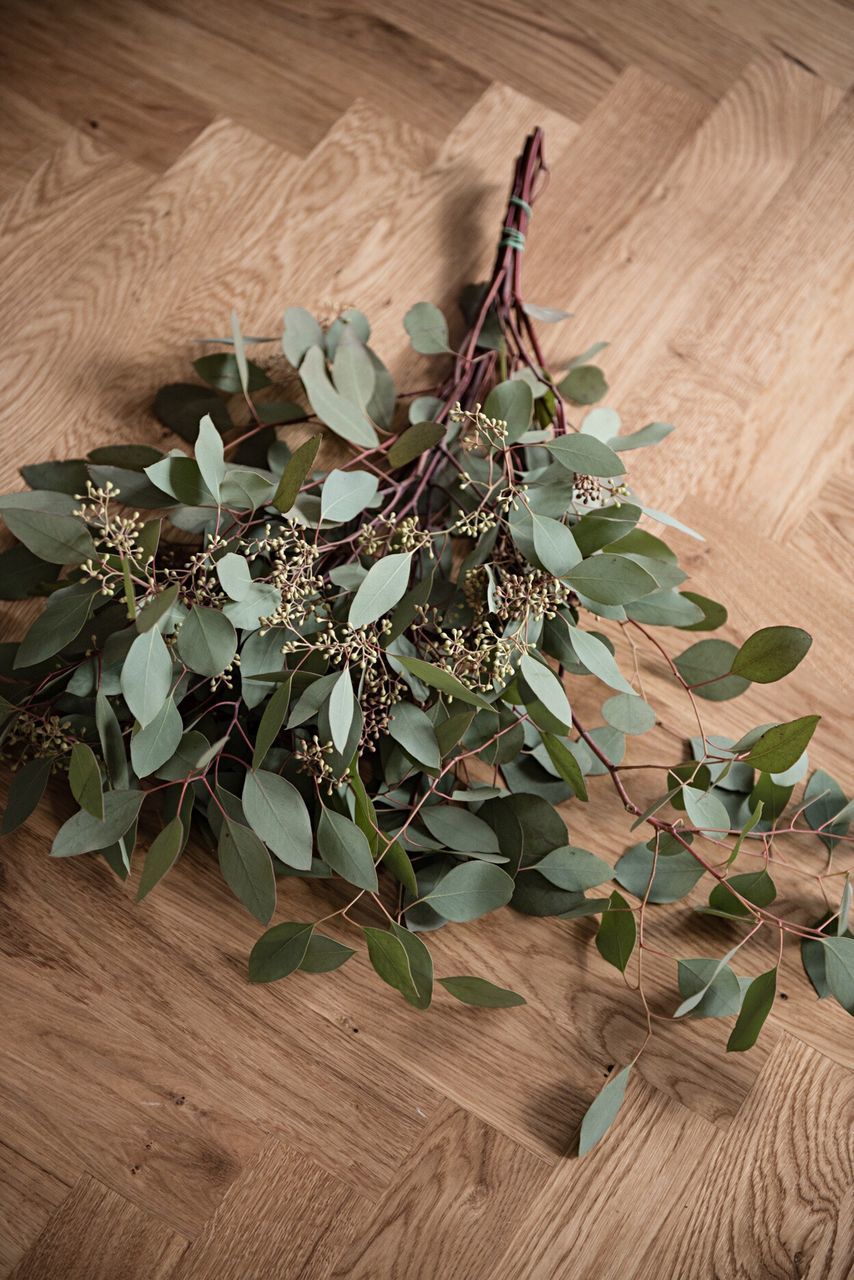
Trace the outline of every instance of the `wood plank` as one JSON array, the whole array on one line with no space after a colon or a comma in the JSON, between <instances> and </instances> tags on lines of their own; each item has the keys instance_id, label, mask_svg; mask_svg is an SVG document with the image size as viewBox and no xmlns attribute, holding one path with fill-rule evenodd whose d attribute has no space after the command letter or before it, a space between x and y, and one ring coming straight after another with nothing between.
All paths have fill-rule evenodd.
<instances>
[{"instance_id":1,"label":"wood plank","mask_svg":"<svg viewBox=\"0 0 854 1280\"><path fill-rule=\"evenodd\" d=\"M143 196L152 180L150 173L130 161L121 159L88 136L75 132L0 209L0 255L5 263L4 286L4 306L10 314L16 310L20 321L33 314L39 296L47 290L55 291L76 266L80 258Z\"/></svg>"},{"instance_id":2,"label":"wood plank","mask_svg":"<svg viewBox=\"0 0 854 1280\"><path fill-rule=\"evenodd\" d=\"M7 1275L43 1229L54 1210L68 1196L74 1178L66 1183L51 1168L38 1165L4 1142L0 1142L0 1275Z\"/></svg>"},{"instance_id":3,"label":"wood plank","mask_svg":"<svg viewBox=\"0 0 854 1280\"><path fill-rule=\"evenodd\" d=\"M157 173L167 169L217 113L177 86L173 86L150 69L124 57L113 42L101 45L62 9L52 12L48 4L30 5L10 0L0 35L0 69L7 87L38 104L40 110L82 131L96 134L107 147Z\"/></svg>"},{"instance_id":4,"label":"wood plank","mask_svg":"<svg viewBox=\"0 0 854 1280\"><path fill-rule=\"evenodd\" d=\"M165 1280L186 1246L186 1241L151 1216L88 1176L83 1176L13 1273L12 1280L49 1280L61 1276L63 1280L114 1280L118 1275L124 1280Z\"/></svg>"},{"instance_id":5,"label":"wood plank","mask_svg":"<svg viewBox=\"0 0 854 1280\"><path fill-rule=\"evenodd\" d=\"M464 1275L469 1280L496 1274L493 1269L516 1225L524 1221L547 1178L549 1167L467 1113L448 1105L440 1109L412 1152L402 1164L396 1182L367 1220L360 1220L356 1237L342 1250L331 1275L338 1280L431 1280L438 1275Z\"/></svg>"},{"instance_id":6,"label":"wood plank","mask_svg":"<svg viewBox=\"0 0 854 1280\"><path fill-rule=\"evenodd\" d=\"M637 1259L650 1240L671 1234L673 1206L682 1200L684 1189L701 1172L720 1139L709 1126L673 1102L630 1080L627 1097L608 1139L581 1160L572 1157L562 1162L507 1248L494 1273L507 1280L612 1280L636 1274Z\"/></svg>"},{"instance_id":7,"label":"wood plank","mask_svg":"<svg viewBox=\"0 0 854 1280\"><path fill-rule=\"evenodd\" d=\"M74 136L74 130L55 116L43 110L28 98L3 85L0 89L0 117L4 126L0 130L0 198L4 201L10 198L53 153Z\"/></svg>"},{"instance_id":8,"label":"wood plank","mask_svg":"<svg viewBox=\"0 0 854 1280\"><path fill-rule=\"evenodd\" d=\"M854 1261L846 1240L847 1225L836 1222L850 1189L854 1166L850 1139L854 1114L854 1075L828 1062L813 1050L794 1041L783 1041L772 1056L737 1122L715 1148L707 1168L699 1170L687 1185L682 1205L641 1263L636 1275L645 1279L663 1275L683 1280L702 1275L710 1280L764 1280L768 1277L814 1274L809 1267L829 1265L835 1239L839 1242L833 1267L843 1276Z\"/></svg>"},{"instance_id":9,"label":"wood plank","mask_svg":"<svg viewBox=\"0 0 854 1280\"><path fill-rule=\"evenodd\" d=\"M200 1236L192 1243L170 1276L170 1280L259 1280L277 1277L289 1280L326 1280L334 1259L350 1236L357 1221L363 1220L368 1207L349 1189L298 1153L270 1140L259 1153L257 1158L236 1180Z\"/></svg>"}]
</instances>

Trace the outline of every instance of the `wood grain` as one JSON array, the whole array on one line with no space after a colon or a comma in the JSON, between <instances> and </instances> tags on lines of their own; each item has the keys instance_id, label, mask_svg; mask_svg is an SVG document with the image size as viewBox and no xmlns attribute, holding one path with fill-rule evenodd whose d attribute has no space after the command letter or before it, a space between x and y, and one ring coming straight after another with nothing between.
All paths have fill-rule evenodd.
<instances>
[{"instance_id":1,"label":"wood grain","mask_svg":"<svg viewBox=\"0 0 854 1280\"><path fill-rule=\"evenodd\" d=\"M86 1175L82 1178L13 1272L12 1280L52 1280L61 1276L65 1280L133 1280L165 1280L187 1243L147 1214Z\"/></svg>"},{"instance_id":2,"label":"wood grain","mask_svg":"<svg viewBox=\"0 0 854 1280\"><path fill-rule=\"evenodd\" d=\"M537 207L526 267L529 296L576 313L547 336L556 363L600 338L612 341L603 361L627 430L664 417L679 427L660 449L628 455L638 489L707 535L705 544L674 535L695 588L725 600L733 640L769 623L802 620L817 636L806 662L783 684L703 709L711 730L738 735L757 722L822 713L812 755L851 788L851 447L852 191L854 14L837 0L561 0L557 3L252 0L237 11L220 0L8 0L0 33L0 250L3 256L0 484L17 487L17 466L132 437L173 444L149 414L153 389L187 373L196 335L222 332L233 304L249 332L278 332L284 305L306 305L326 315L355 302L371 315L376 345L406 387L430 384L439 366L411 353L400 317L420 297L443 304L455 332L459 283L488 272L513 157L525 132L544 125L552 180ZM325 978L302 974L262 989L245 983L245 957L259 930L224 887L208 851L193 843L165 882L139 907L97 858L47 862L44 848L66 811L55 799L0 851L0 1273L43 1280L464 1277L468 1280L603 1280L616 1275L694 1280L841 1280L854 1272L851 1125L854 1056L849 1017L831 1000L816 1002L791 942L766 1031L750 1053L725 1054L728 1020L673 1021L676 954L720 955L728 927L694 912L704 893L650 915L643 965L657 1033L635 1067L625 1107L608 1140L581 1162L572 1157L581 1116L600 1084L639 1049L646 1027L631 968L624 985L591 946L591 925L498 914L430 937L438 974L477 973L524 993L528 1005L505 1012L467 1009L443 993L420 1015L379 984L363 956ZM605 780L591 779L591 804L564 806L571 839L613 862L633 838ZM637 667L659 722L650 739L655 750L682 751L693 721L655 651L639 651ZM819 845L779 840L774 871L783 904L810 923L823 908L800 872L820 865ZM336 886L289 880L277 918L314 918L341 903ZM735 962L749 976L773 964L777 945L760 934ZM595 723L601 699L591 680L569 681L574 708ZM605 623L627 671L633 656L619 630ZM666 636L676 652L696 637Z\"/></svg>"}]
</instances>

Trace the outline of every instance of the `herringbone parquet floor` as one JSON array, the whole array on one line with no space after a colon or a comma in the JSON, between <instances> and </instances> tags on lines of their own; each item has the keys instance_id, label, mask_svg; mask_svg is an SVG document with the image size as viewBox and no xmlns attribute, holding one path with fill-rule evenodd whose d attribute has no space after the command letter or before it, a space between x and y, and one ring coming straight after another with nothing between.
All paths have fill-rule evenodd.
<instances>
[{"instance_id":1,"label":"herringbone parquet floor","mask_svg":"<svg viewBox=\"0 0 854 1280\"><path fill-rule=\"evenodd\" d=\"M194 335L220 331L233 304L249 333L276 331L286 304L321 310L357 303L375 319L375 342L392 366L408 360L400 316L419 298L451 304L458 284L487 270L513 158L530 126L544 125L553 178L538 208L526 266L529 297L574 311L573 350L607 338L611 397L627 422L674 421L679 429L665 448L632 456L634 478L708 538L681 550L698 588L724 599L739 637L767 623L801 622L817 636L808 661L782 686L718 708L718 731L820 711L814 757L852 789L851 467L854 171L854 12L838 0L430 0L246 0L3 0L0 171L2 488L16 487L18 466L120 439L163 436L149 412L153 388L185 375ZM854 1035L839 1006L813 1000L794 947L761 1046L729 1058L715 1021L663 1028L639 1069L612 1137L582 1163L569 1156L581 1114L601 1081L641 1033L637 1003L591 947L589 926L501 914L436 936L444 972L483 971L528 997L525 1009L492 1012L441 1007L419 1016L355 962L328 979L301 975L267 989L246 984L244 960L257 932L200 848L140 907L97 859L47 860L53 817L44 813L0 850L0 1272L25 1280L596 1280L608 1278L844 1280L854 1269ZM624 819L602 788L571 828L579 843L613 859L629 844ZM688 939L718 937L681 906L671 918ZM673 989L672 966L651 956L663 988ZM669 694L644 667L666 720ZM297 904L317 891L292 879ZM691 733L675 705L671 731Z\"/></svg>"}]
</instances>

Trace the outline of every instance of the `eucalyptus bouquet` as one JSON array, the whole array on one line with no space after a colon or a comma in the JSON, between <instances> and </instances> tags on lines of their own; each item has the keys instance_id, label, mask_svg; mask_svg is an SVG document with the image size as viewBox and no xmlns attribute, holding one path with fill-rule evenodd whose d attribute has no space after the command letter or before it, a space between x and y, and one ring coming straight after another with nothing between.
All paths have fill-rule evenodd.
<instances>
[{"instance_id":1,"label":"eucalyptus bouquet","mask_svg":"<svg viewBox=\"0 0 854 1280\"><path fill-rule=\"evenodd\" d=\"M234 315L230 339L194 363L201 382L163 387L154 402L158 418L194 448L164 453L148 444L106 445L79 459L23 467L29 490L0 498L0 511L17 542L0 556L2 598L46 597L46 606L20 642L2 645L2 751L15 770L4 821L7 832L29 819L52 773L64 775L78 808L55 834L52 857L99 854L123 880L130 872L141 816L156 832L145 854L137 895L146 896L179 858L193 829L217 854L223 877L247 909L266 926L290 877L341 880L348 890L343 906L320 914L347 922L380 978L420 1010L430 1005L434 982L428 932L509 905L524 914L598 918L597 948L621 973L641 950L648 907L678 900L708 879L708 912L744 926L741 940L723 956L679 960L676 1016L733 1016L730 1051L750 1049L775 998L776 968L745 979L730 967L737 952L761 930L798 935L813 986L854 1013L854 940L846 927L851 890L845 873L822 867L827 916L808 927L775 914L772 872L776 835L817 833L831 859L854 809L828 774L814 773L795 812L784 816L818 717L756 727L736 741L706 735L700 715L692 758L663 766L659 798L642 812L621 765L626 737L650 730L656 715L597 627L606 618L655 646L693 707L786 676L810 648L810 636L796 627L766 627L740 645L704 637L669 656L654 629L708 633L727 619L723 606L687 590L674 551L639 523L642 516L692 532L638 498L626 476L625 452L660 442L673 428L657 422L623 436L614 410L594 406L608 391L593 348L556 379L542 354L536 326L565 316L522 301L523 250L544 167L541 132L535 131L518 159L492 276L462 293L466 335L454 351L444 315L427 301L415 304L403 320L415 351L438 358L444 377L435 394L400 393L371 345L368 319L351 309L324 325L303 309L287 309L280 355L266 356L268 339L244 338ZM307 921L285 921L266 930L251 952L248 975L255 983L335 970L356 952ZM640 837L615 865L571 844L556 804L588 802L587 779L606 774ZM640 1048L601 1090L582 1123L581 1152L595 1144L615 1115ZM479 974L439 978L451 998L499 1008L525 1002ZM573 687L591 675L603 688L602 725L587 728L573 710Z\"/></svg>"}]
</instances>

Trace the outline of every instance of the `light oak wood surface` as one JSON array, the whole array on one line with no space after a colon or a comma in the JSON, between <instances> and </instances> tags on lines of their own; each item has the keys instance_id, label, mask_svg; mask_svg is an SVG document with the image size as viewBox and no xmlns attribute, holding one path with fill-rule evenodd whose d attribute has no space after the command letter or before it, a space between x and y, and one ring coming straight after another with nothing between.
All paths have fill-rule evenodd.
<instances>
[{"instance_id":1,"label":"light oak wood surface","mask_svg":"<svg viewBox=\"0 0 854 1280\"><path fill-rule=\"evenodd\" d=\"M403 379L432 377L403 334L401 315L422 297L452 308L459 285L488 271L513 157L530 127L544 125L552 180L537 209L525 265L528 297L576 316L546 338L555 362L608 339L603 362L627 430L657 418L679 428L659 449L629 455L638 488L704 534L704 544L674 536L694 587L726 602L733 639L769 623L800 622L816 635L808 660L783 684L703 709L711 730L738 735L752 724L814 711L823 715L811 755L854 791L851 561L854 286L854 10L840 0L431 0L247 0L7 0L0 26L1 485L16 488L18 466L133 437L173 443L149 412L153 389L186 374L197 334L224 332L232 304L249 332L277 331L284 306L363 306L374 323L375 344ZM591 925L501 914L432 937L438 973L480 972L525 994L525 1008L482 1012L445 1001L418 1015L355 959L337 974L250 987L244 959L259 930L228 892L207 852L194 846L143 905L95 859L47 860L51 832L68 810L54 797L0 852L0 1273L21 1280L492 1280L790 1280L843 1280L854 1272L854 1037L850 1019L831 1001L816 1002L791 942L767 1030L749 1054L724 1054L728 1024L659 1022L610 1138L582 1162L573 1157L580 1118L602 1081L639 1046L645 1025L636 995L591 947ZM720 953L721 927L691 913L700 896L651 918L646 972L654 1011L673 1012L674 955ZM606 780L591 780L591 805L566 808L571 838L613 862L632 841ZM654 654L638 667L659 722L650 740L670 753L694 728ZM293 879L281 918L317 915L323 890ZM784 868L779 890L807 922L822 908ZM21 609L2 607L3 638L21 626ZM764 941L751 954L756 973L774 961ZM572 696L582 710L594 692L581 680Z\"/></svg>"}]
</instances>

